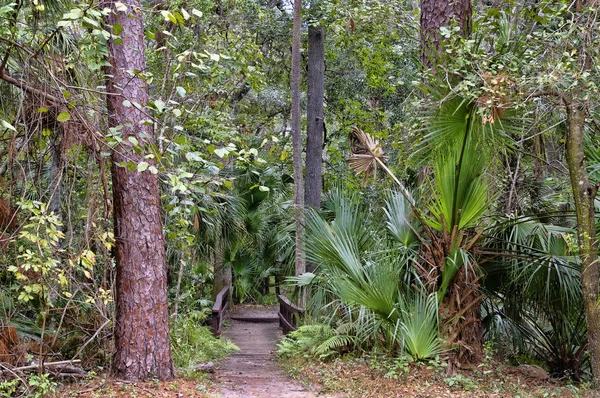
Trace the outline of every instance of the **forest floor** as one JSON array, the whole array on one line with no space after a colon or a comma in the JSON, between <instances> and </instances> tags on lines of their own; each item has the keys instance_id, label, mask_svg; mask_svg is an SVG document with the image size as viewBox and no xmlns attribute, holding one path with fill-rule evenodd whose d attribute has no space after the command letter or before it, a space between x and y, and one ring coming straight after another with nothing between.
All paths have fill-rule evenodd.
<instances>
[{"instance_id":1,"label":"forest floor","mask_svg":"<svg viewBox=\"0 0 600 398\"><path fill-rule=\"evenodd\" d=\"M304 358L290 359L279 361L275 355L276 342L281 336L275 307L245 306L237 307L231 314L224 337L234 342L240 349L228 357L216 363L212 373L199 373L196 378L180 378L170 382L153 381L144 383L132 383L98 377L61 389L55 397L110 398L141 397L196 398L204 397L219 398L254 398L371 397L408 397L427 398L450 397L521 397L596 397L584 387L551 380L542 369L534 366L511 367L490 358L475 369L462 371L456 375L449 377L439 363L414 365L387 358L340 358L325 362Z\"/></svg>"},{"instance_id":2,"label":"forest floor","mask_svg":"<svg viewBox=\"0 0 600 398\"><path fill-rule=\"evenodd\" d=\"M456 397L525 398L559 397L564 398L593 398L600 397L585 384L577 386L569 383L548 378L546 372L537 366L529 365L514 367L492 360L483 363L480 367L470 370L461 370L453 376L447 375L445 369L437 363L421 364L394 363L391 359L384 360L373 358L339 358L331 361L323 362L304 358L300 359L296 358L282 361L290 375L309 384L320 385L322 394L339 394L336 396L352 398L385 397L444 398Z\"/></svg>"}]
</instances>

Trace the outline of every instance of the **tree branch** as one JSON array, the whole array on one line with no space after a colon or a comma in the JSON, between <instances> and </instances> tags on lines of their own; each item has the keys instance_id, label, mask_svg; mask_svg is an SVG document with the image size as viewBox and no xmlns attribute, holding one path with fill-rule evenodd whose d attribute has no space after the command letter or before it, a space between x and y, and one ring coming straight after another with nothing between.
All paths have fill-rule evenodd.
<instances>
[{"instance_id":1,"label":"tree branch","mask_svg":"<svg viewBox=\"0 0 600 398\"><path fill-rule=\"evenodd\" d=\"M24 82L20 81L9 75L4 72L4 70L0 70L0 79L5 81L15 86L28 93L42 97L57 105L61 104L63 101L52 95L30 86Z\"/></svg>"},{"instance_id":2,"label":"tree branch","mask_svg":"<svg viewBox=\"0 0 600 398\"><path fill-rule=\"evenodd\" d=\"M572 103L572 98L564 93L560 91L552 89L542 90L526 94L525 96L527 99L531 98L535 98L547 96L553 96L561 99L565 106L570 106Z\"/></svg>"}]
</instances>

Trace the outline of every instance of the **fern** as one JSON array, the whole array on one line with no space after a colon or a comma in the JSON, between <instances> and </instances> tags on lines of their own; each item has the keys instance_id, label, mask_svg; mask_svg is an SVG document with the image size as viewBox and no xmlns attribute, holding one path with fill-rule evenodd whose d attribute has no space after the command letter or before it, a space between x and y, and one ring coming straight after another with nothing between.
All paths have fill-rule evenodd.
<instances>
[{"instance_id":1,"label":"fern","mask_svg":"<svg viewBox=\"0 0 600 398\"><path fill-rule=\"evenodd\" d=\"M343 348L352 347L356 346L357 341L356 336L346 335L334 335L329 338L315 348L315 349L312 351L322 359L327 358L338 353Z\"/></svg>"}]
</instances>

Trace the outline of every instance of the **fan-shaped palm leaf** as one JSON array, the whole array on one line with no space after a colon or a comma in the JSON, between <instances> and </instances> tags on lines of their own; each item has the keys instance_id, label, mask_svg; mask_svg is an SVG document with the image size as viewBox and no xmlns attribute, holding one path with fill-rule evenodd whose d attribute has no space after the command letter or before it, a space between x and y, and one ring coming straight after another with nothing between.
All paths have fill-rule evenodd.
<instances>
[{"instance_id":1,"label":"fan-shaped palm leaf","mask_svg":"<svg viewBox=\"0 0 600 398\"><path fill-rule=\"evenodd\" d=\"M419 225L415 225L411 223L412 211L408 202L399 192L390 192L386 201L386 206L384 209L387 219L386 223L388 230L397 242L399 242L405 249L416 249L419 245L420 241L417 235L419 229Z\"/></svg>"}]
</instances>

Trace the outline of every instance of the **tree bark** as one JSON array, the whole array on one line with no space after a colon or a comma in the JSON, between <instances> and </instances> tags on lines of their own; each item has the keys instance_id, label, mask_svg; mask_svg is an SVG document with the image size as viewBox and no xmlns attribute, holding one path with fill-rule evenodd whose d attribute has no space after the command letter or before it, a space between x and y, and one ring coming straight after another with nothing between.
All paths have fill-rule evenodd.
<instances>
[{"instance_id":1,"label":"tree bark","mask_svg":"<svg viewBox=\"0 0 600 398\"><path fill-rule=\"evenodd\" d=\"M301 0L294 0L293 30L292 35L292 61L291 82L292 104L291 116L292 120L294 184L295 202L295 220L296 230L295 247L296 251L295 258L295 271L296 275L300 275L306 272L305 258L303 246L304 232L304 196L302 154L301 116L300 101L300 58L301 34L300 36L302 7Z\"/></svg>"},{"instance_id":2,"label":"tree bark","mask_svg":"<svg viewBox=\"0 0 600 398\"><path fill-rule=\"evenodd\" d=\"M438 57L442 52L442 37L440 31L441 27L449 26L455 22L460 29L460 34L466 37L470 34L471 30L472 5L470 0L421 0L421 13L420 18L421 58L422 62L426 67L435 69L435 65L432 64L432 60Z\"/></svg>"},{"instance_id":3,"label":"tree bark","mask_svg":"<svg viewBox=\"0 0 600 398\"><path fill-rule=\"evenodd\" d=\"M324 45L325 31L323 27L310 26L308 30L308 89L306 167L305 196L305 205L316 209L320 208L321 202L322 180L323 134L323 129L324 73L325 69L324 50Z\"/></svg>"},{"instance_id":4,"label":"tree bark","mask_svg":"<svg viewBox=\"0 0 600 398\"><path fill-rule=\"evenodd\" d=\"M127 11L117 11L114 0L105 0L102 5L113 10L105 19L106 25L121 26L120 41L109 40L108 46L110 67L107 67L107 91L113 95L107 97L108 118L110 127L119 126L124 141L112 151L112 170L116 272L116 301L115 354L113 360L113 371L116 376L128 380L144 380L153 377L166 381L175 377L170 347L167 296L167 275L158 181L158 176L147 170L141 172L128 170L124 165L128 162L138 163L145 160L148 145L152 144L152 132L150 126L142 122L148 118L143 111L133 106L124 106L124 100L144 106L148 101L147 83L136 73L146 71L142 14L139 0L121 0ZM134 148L136 140L139 144Z\"/></svg>"},{"instance_id":5,"label":"tree bark","mask_svg":"<svg viewBox=\"0 0 600 398\"><path fill-rule=\"evenodd\" d=\"M598 188L590 183L586 167L584 152L584 133L585 116L582 104L572 101L566 101L567 114L568 134L566 145L567 153L567 161L574 201L577 221L578 243L581 266L581 279L588 338L588 350L590 354L593 374L596 384L600 382L600 307L599 303L600 287L600 265L598 261L598 243L596 237L595 212L594 203Z\"/></svg>"}]
</instances>

